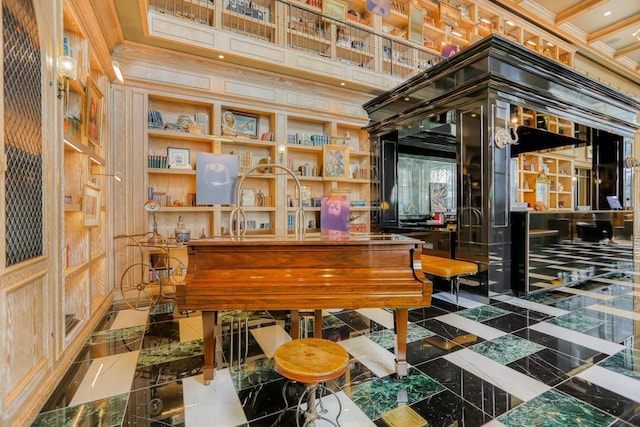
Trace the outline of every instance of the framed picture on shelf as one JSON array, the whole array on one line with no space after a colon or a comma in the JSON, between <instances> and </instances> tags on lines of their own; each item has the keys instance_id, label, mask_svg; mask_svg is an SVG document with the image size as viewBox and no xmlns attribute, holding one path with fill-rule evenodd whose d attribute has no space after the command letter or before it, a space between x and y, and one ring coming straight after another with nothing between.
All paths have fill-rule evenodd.
<instances>
[{"instance_id":1,"label":"framed picture on shelf","mask_svg":"<svg viewBox=\"0 0 640 427\"><path fill-rule=\"evenodd\" d=\"M89 142L97 146L102 146L102 133L103 111L103 103L104 105L103 95L93 80L90 77L87 81L87 84L85 108L85 113L84 115L86 123L85 128L85 136Z\"/></svg>"},{"instance_id":2,"label":"framed picture on shelf","mask_svg":"<svg viewBox=\"0 0 640 427\"><path fill-rule=\"evenodd\" d=\"M349 150L348 146L344 145L325 144L323 147L323 178L327 180L333 180L337 181L349 179Z\"/></svg>"},{"instance_id":3,"label":"framed picture on shelf","mask_svg":"<svg viewBox=\"0 0 640 427\"><path fill-rule=\"evenodd\" d=\"M186 148L167 147L167 160L169 168L185 168L191 166L190 161L190 149Z\"/></svg>"},{"instance_id":4,"label":"framed picture on shelf","mask_svg":"<svg viewBox=\"0 0 640 427\"><path fill-rule=\"evenodd\" d=\"M225 111L222 115L222 133L226 136L232 136L258 138L259 122L259 116L257 115L233 111Z\"/></svg>"},{"instance_id":5,"label":"framed picture on shelf","mask_svg":"<svg viewBox=\"0 0 640 427\"><path fill-rule=\"evenodd\" d=\"M347 4L339 0L323 0L322 5L322 13L327 17L344 22L346 19L347 8Z\"/></svg>"},{"instance_id":6,"label":"framed picture on shelf","mask_svg":"<svg viewBox=\"0 0 640 427\"><path fill-rule=\"evenodd\" d=\"M82 201L83 223L84 227L96 227L100 225L101 201L101 191L99 188L89 185L85 185Z\"/></svg>"}]
</instances>

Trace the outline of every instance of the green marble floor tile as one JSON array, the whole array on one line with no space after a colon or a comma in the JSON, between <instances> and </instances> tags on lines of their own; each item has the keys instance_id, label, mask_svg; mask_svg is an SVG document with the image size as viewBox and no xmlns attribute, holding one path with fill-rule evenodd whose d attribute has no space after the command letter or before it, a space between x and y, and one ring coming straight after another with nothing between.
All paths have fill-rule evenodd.
<instances>
[{"instance_id":1,"label":"green marble floor tile","mask_svg":"<svg viewBox=\"0 0 640 427\"><path fill-rule=\"evenodd\" d=\"M410 405L437 393L445 389L444 387L430 377L413 368L410 368L407 376L400 378L394 375L376 379L353 387L349 396L354 403L372 420L378 419L381 415L397 406L400 402Z\"/></svg>"},{"instance_id":2,"label":"green marble floor tile","mask_svg":"<svg viewBox=\"0 0 640 427\"><path fill-rule=\"evenodd\" d=\"M136 327L106 330L97 330L92 333L87 343L91 345L102 343L120 341L134 341L142 338L145 330L145 326L134 326Z\"/></svg>"},{"instance_id":3,"label":"green marble floor tile","mask_svg":"<svg viewBox=\"0 0 640 427\"><path fill-rule=\"evenodd\" d=\"M123 420L129 396L129 392L118 395L74 406L66 407L38 414L38 415L30 426L34 427L67 426L98 426L109 427L122 425Z\"/></svg>"},{"instance_id":4,"label":"green marble floor tile","mask_svg":"<svg viewBox=\"0 0 640 427\"><path fill-rule=\"evenodd\" d=\"M495 339L471 346L470 349L501 364L505 365L537 352L546 349L541 345L513 335L505 335Z\"/></svg>"},{"instance_id":5,"label":"green marble floor tile","mask_svg":"<svg viewBox=\"0 0 640 427\"><path fill-rule=\"evenodd\" d=\"M640 380L640 350L635 350L631 348L627 348L604 360L597 365L621 374L633 378ZM640 384L638 386L640 389Z\"/></svg>"},{"instance_id":6,"label":"green marble floor tile","mask_svg":"<svg viewBox=\"0 0 640 427\"><path fill-rule=\"evenodd\" d=\"M526 426L547 427L566 427L609 426L615 418L581 401L563 393L552 389L519 406L496 419L508 427L522 427Z\"/></svg>"},{"instance_id":7,"label":"green marble floor tile","mask_svg":"<svg viewBox=\"0 0 640 427\"><path fill-rule=\"evenodd\" d=\"M509 311L496 307L484 305L484 306L475 307L470 309L463 310L456 313L457 314L464 317L478 322L482 322L488 320L505 315L510 313Z\"/></svg>"},{"instance_id":8,"label":"green marble floor tile","mask_svg":"<svg viewBox=\"0 0 640 427\"><path fill-rule=\"evenodd\" d=\"M588 315L582 310L562 315L549 320L548 322L555 325L579 332L584 332L604 324L606 323L604 320Z\"/></svg>"},{"instance_id":9,"label":"green marble floor tile","mask_svg":"<svg viewBox=\"0 0 640 427\"><path fill-rule=\"evenodd\" d=\"M139 367L150 366L190 357L204 354L203 345L203 339L184 342L178 342L146 349L141 349L137 365Z\"/></svg>"},{"instance_id":10,"label":"green marble floor tile","mask_svg":"<svg viewBox=\"0 0 640 427\"><path fill-rule=\"evenodd\" d=\"M393 330L387 329L386 330L378 331L372 333L367 336L371 339L385 349L394 348L395 346L395 334ZM420 326L413 324L408 324L407 343L420 340L424 338L436 335L434 332Z\"/></svg>"},{"instance_id":11,"label":"green marble floor tile","mask_svg":"<svg viewBox=\"0 0 640 427\"><path fill-rule=\"evenodd\" d=\"M272 359L267 358L243 364L238 367L234 367L230 368L231 377L235 388L238 391L250 388L255 386L261 384L277 380L283 377L275 371Z\"/></svg>"}]
</instances>

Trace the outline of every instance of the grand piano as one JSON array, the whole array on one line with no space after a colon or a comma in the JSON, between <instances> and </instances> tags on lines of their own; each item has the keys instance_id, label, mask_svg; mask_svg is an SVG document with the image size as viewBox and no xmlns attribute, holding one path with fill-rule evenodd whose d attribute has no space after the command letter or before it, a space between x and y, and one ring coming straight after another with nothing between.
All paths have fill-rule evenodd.
<instances>
[{"instance_id":1,"label":"grand piano","mask_svg":"<svg viewBox=\"0 0 640 427\"><path fill-rule=\"evenodd\" d=\"M393 308L397 338L396 355L396 369L399 376L407 375L406 355L408 308L430 306L433 284L423 276L421 265L422 241L398 235L353 235L345 237L322 236L298 238L292 237L269 237L249 236L205 239L188 242L189 268L184 282L176 287L177 301L179 310L198 310L202 312L204 347L204 379L207 384L215 377L215 360L216 332L218 311L229 310L292 310L292 338L299 338L298 310L316 310L315 336L320 337L322 329L321 310L335 308L349 309L362 308Z\"/></svg>"}]
</instances>

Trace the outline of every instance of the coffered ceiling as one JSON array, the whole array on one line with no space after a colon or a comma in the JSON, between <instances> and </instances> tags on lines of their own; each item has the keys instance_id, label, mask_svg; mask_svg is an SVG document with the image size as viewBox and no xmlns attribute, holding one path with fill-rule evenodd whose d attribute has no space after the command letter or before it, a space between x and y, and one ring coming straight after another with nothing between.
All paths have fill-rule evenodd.
<instances>
[{"instance_id":1,"label":"coffered ceiling","mask_svg":"<svg viewBox=\"0 0 640 427\"><path fill-rule=\"evenodd\" d=\"M580 53L600 62L606 61L629 73L624 73L640 84L640 0L491 0L495 3L542 27L577 46Z\"/></svg>"}]
</instances>

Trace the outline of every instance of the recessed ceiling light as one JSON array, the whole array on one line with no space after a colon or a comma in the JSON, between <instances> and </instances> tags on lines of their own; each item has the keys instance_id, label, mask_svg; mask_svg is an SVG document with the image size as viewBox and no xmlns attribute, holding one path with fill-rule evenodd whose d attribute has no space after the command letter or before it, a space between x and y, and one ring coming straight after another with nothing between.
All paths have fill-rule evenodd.
<instances>
[{"instance_id":1,"label":"recessed ceiling light","mask_svg":"<svg viewBox=\"0 0 640 427\"><path fill-rule=\"evenodd\" d=\"M345 86L345 82L341 82L340 84L341 86Z\"/></svg>"},{"instance_id":2,"label":"recessed ceiling light","mask_svg":"<svg viewBox=\"0 0 640 427\"><path fill-rule=\"evenodd\" d=\"M491 21L489 19L485 18L481 18L480 21L486 24L491 24Z\"/></svg>"},{"instance_id":3,"label":"recessed ceiling light","mask_svg":"<svg viewBox=\"0 0 640 427\"><path fill-rule=\"evenodd\" d=\"M546 42L546 45L552 47L554 46L554 44L550 42Z\"/></svg>"},{"instance_id":4,"label":"recessed ceiling light","mask_svg":"<svg viewBox=\"0 0 640 427\"><path fill-rule=\"evenodd\" d=\"M224 55L220 54L218 56L219 59L224 59Z\"/></svg>"},{"instance_id":5,"label":"recessed ceiling light","mask_svg":"<svg viewBox=\"0 0 640 427\"><path fill-rule=\"evenodd\" d=\"M410 101L410 97L404 97L404 101L408 101L406 102Z\"/></svg>"},{"instance_id":6,"label":"recessed ceiling light","mask_svg":"<svg viewBox=\"0 0 640 427\"><path fill-rule=\"evenodd\" d=\"M509 20L507 20L506 23L507 24L511 26L515 26L515 23Z\"/></svg>"},{"instance_id":7,"label":"recessed ceiling light","mask_svg":"<svg viewBox=\"0 0 640 427\"><path fill-rule=\"evenodd\" d=\"M604 14L605 17L609 16L613 13L610 11L606 11Z\"/></svg>"}]
</instances>

